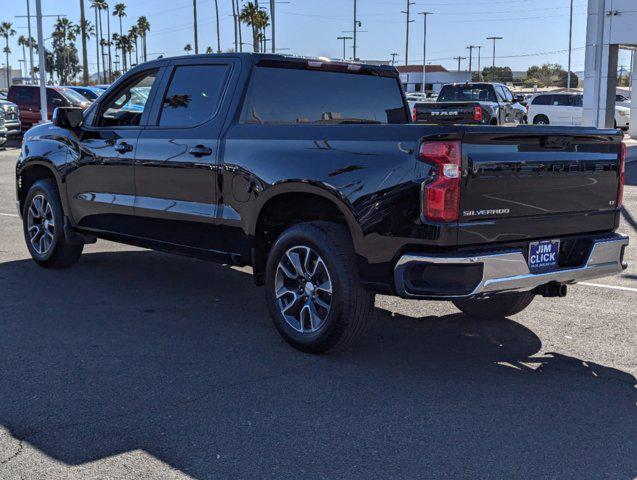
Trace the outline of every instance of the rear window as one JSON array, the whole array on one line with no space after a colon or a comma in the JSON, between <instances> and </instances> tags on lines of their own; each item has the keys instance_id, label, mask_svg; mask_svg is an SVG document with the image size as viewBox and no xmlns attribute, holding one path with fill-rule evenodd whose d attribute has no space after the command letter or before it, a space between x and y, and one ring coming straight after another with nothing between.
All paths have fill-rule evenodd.
<instances>
[{"instance_id":1,"label":"rear window","mask_svg":"<svg viewBox=\"0 0 637 480\"><path fill-rule=\"evenodd\" d=\"M552 102L553 96L554 95L540 95L534 98L532 102L533 105L552 105L553 101Z\"/></svg>"},{"instance_id":2,"label":"rear window","mask_svg":"<svg viewBox=\"0 0 637 480\"><path fill-rule=\"evenodd\" d=\"M497 102L492 86L463 85L444 85L437 99L438 102L461 102L482 101Z\"/></svg>"},{"instance_id":3,"label":"rear window","mask_svg":"<svg viewBox=\"0 0 637 480\"><path fill-rule=\"evenodd\" d=\"M87 102L87 98L83 96L79 93L69 88L60 89L62 94L71 104L75 106L79 106L82 104Z\"/></svg>"},{"instance_id":4,"label":"rear window","mask_svg":"<svg viewBox=\"0 0 637 480\"><path fill-rule=\"evenodd\" d=\"M255 67L241 117L242 123L255 124L350 124L361 123L400 124L408 122L403 96L398 80L392 77L382 77L367 75L266 67Z\"/></svg>"}]
</instances>

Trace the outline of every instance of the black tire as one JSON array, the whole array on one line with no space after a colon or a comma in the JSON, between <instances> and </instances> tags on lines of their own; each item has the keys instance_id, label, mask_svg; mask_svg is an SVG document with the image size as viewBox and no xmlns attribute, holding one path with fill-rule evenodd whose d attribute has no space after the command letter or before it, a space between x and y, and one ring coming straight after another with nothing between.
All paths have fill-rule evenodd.
<instances>
[{"instance_id":1,"label":"black tire","mask_svg":"<svg viewBox=\"0 0 637 480\"><path fill-rule=\"evenodd\" d=\"M538 115L534 117L533 122L534 125L549 125L550 123L548 117L547 117L544 115Z\"/></svg>"},{"instance_id":2,"label":"black tire","mask_svg":"<svg viewBox=\"0 0 637 480\"><path fill-rule=\"evenodd\" d=\"M453 303L457 308L467 315L474 318L482 320L492 320L503 319L516 314L528 307L535 297L535 292L523 292L505 293L482 299L464 299L454 300Z\"/></svg>"},{"instance_id":3,"label":"black tire","mask_svg":"<svg viewBox=\"0 0 637 480\"><path fill-rule=\"evenodd\" d=\"M373 317L374 295L361 286L355 261L355 253L349 233L345 227L331 222L318 221L298 224L287 229L278 237L269 254L266 269L266 299L271 316L278 331L285 340L296 349L309 353L322 353L335 348L343 349L365 332ZM290 260L296 256L298 266L312 273L300 275ZM306 306L317 298L323 303L329 303L329 308L325 309L316 304L312 307ZM329 279L331 293L328 298L326 291L319 292ZM298 275L294 280L286 271ZM308 313L312 319L309 325L307 317ZM304 251L308 255L307 259L302 257ZM298 319L293 318L299 310ZM315 331L313 322L317 317ZM291 314L284 316L284 311Z\"/></svg>"},{"instance_id":4,"label":"black tire","mask_svg":"<svg viewBox=\"0 0 637 480\"><path fill-rule=\"evenodd\" d=\"M47 268L67 268L77 262L83 250L83 243L70 243L66 238L64 231L64 217L58 190L54 181L50 179L43 179L36 182L29 190L25 199L22 212L23 220L23 230L28 250L34 260L41 266ZM38 212L34 202L35 197L44 199L50 208L45 208L49 213L43 216L53 220L51 227L48 219L46 224L38 219L40 215L35 215L29 211ZM29 222L33 223L32 228L40 228L41 232L48 232L47 236L48 242L42 245L36 237L33 242L29 229ZM38 238L42 239L43 234Z\"/></svg>"}]
</instances>

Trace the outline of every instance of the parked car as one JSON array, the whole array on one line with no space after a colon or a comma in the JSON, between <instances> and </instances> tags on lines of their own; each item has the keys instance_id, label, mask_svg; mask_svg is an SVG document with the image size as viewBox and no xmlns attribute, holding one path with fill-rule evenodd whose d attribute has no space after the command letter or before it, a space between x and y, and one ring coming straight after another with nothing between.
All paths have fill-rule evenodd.
<instances>
[{"instance_id":1,"label":"parked car","mask_svg":"<svg viewBox=\"0 0 637 480\"><path fill-rule=\"evenodd\" d=\"M560 92L558 93L543 93L535 95L529 103L528 116L532 123L538 125L580 126L582 122L583 110L583 94L571 92ZM615 109L615 128L628 129L630 122L630 109L616 104Z\"/></svg>"},{"instance_id":2,"label":"parked car","mask_svg":"<svg viewBox=\"0 0 637 480\"><path fill-rule=\"evenodd\" d=\"M414 299L451 300L462 311L478 318L503 318L522 311L537 296L564 296L568 284L622 272L627 237L617 234L624 176L625 148L619 131L566 127L503 127L411 124L398 73L393 67L320 61L274 55L224 54L180 57L153 61L131 69L86 110L58 107L52 123L38 125L26 133L16 170L18 208L22 216L26 245L35 262L44 267L68 267L79 259L85 244L100 238L241 266L250 264L256 285L265 285L267 305L277 330L294 348L315 353L346 345L363 332L373 311L375 292ZM148 88L149 94L140 112L123 108L138 88Z\"/></svg>"},{"instance_id":3,"label":"parked car","mask_svg":"<svg viewBox=\"0 0 637 480\"><path fill-rule=\"evenodd\" d=\"M3 112L5 121L5 127L7 130L7 138L13 138L20 135L21 131L21 125L18 106L15 104L6 100L0 100L0 108Z\"/></svg>"},{"instance_id":4,"label":"parked car","mask_svg":"<svg viewBox=\"0 0 637 480\"><path fill-rule=\"evenodd\" d=\"M106 90L101 88L89 86L68 86L64 88L69 88L80 94L90 101L94 101Z\"/></svg>"},{"instance_id":5,"label":"parked car","mask_svg":"<svg viewBox=\"0 0 637 480\"><path fill-rule=\"evenodd\" d=\"M4 111L0 109L0 146L2 146L6 143L7 139L7 129L5 125Z\"/></svg>"},{"instance_id":6,"label":"parked car","mask_svg":"<svg viewBox=\"0 0 637 480\"><path fill-rule=\"evenodd\" d=\"M40 103L40 97L39 86L25 85L12 85L9 89L8 100L18 105L21 122L21 127L23 131L27 130L33 125L41 122ZM57 107L74 107L85 108L89 106L90 102L83 96L69 88L57 86L46 86L48 119L52 120L53 112Z\"/></svg>"},{"instance_id":7,"label":"parked car","mask_svg":"<svg viewBox=\"0 0 637 480\"><path fill-rule=\"evenodd\" d=\"M620 94L616 94L616 105L617 105L631 109L631 99L628 97L624 95Z\"/></svg>"},{"instance_id":8,"label":"parked car","mask_svg":"<svg viewBox=\"0 0 637 480\"><path fill-rule=\"evenodd\" d=\"M522 106L505 85L496 83L457 83L444 85L441 90L436 101L428 103L416 103L413 110L412 116L417 123L440 124L465 124L494 125L517 124L526 123L526 109Z\"/></svg>"}]
</instances>

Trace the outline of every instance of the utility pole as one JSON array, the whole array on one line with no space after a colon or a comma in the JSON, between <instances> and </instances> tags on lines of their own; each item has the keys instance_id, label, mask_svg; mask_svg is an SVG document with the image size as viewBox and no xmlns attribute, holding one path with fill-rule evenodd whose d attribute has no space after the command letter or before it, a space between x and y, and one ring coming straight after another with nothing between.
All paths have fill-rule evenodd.
<instances>
[{"instance_id":1,"label":"utility pole","mask_svg":"<svg viewBox=\"0 0 637 480\"><path fill-rule=\"evenodd\" d=\"M567 82L567 90L570 90L571 86L571 67L572 45L572 38L573 16L573 0L570 0L570 9L569 32L569 36L568 59Z\"/></svg>"},{"instance_id":2,"label":"utility pole","mask_svg":"<svg viewBox=\"0 0 637 480\"><path fill-rule=\"evenodd\" d=\"M424 12L420 12L420 15L423 15L423 67L422 71L423 75L422 85L423 85L422 91L426 94L426 48L427 26L427 16L434 13L432 12L422 11Z\"/></svg>"},{"instance_id":3,"label":"utility pole","mask_svg":"<svg viewBox=\"0 0 637 480\"><path fill-rule=\"evenodd\" d=\"M198 54L198 36L197 15L197 1L193 0L193 6L194 28L194 40L195 54Z\"/></svg>"},{"instance_id":4,"label":"utility pole","mask_svg":"<svg viewBox=\"0 0 637 480\"><path fill-rule=\"evenodd\" d=\"M503 37L493 36L485 38L488 40L492 40L493 41L492 72L492 81L495 82L495 68L496 48L496 41L499 40L503 39Z\"/></svg>"},{"instance_id":5,"label":"utility pole","mask_svg":"<svg viewBox=\"0 0 637 480\"><path fill-rule=\"evenodd\" d=\"M357 38L358 28L362 26L362 22L357 19L357 0L353 0L354 13L353 22L353 60L357 62Z\"/></svg>"},{"instance_id":6,"label":"utility pole","mask_svg":"<svg viewBox=\"0 0 637 480\"><path fill-rule=\"evenodd\" d=\"M472 71L473 73L472 66L472 59L473 49L476 48L475 46L471 45L466 47L469 51L469 68L470 78L472 75Z\"/></svg>"},{"instance_id":7,"label":"utility pole","mask_svg":"<svg viewBox=\"0 0 637 480\"><path fill-rule=\"evenodd\" d=\"M33 49L33 40L31 30L31 23L30 4L30 0L27 0L27 24L29 43L29 48L30 70L30 76L32 80L35 80L34 64Z\"/></svg>"},{"instance_id":8,"label":"utility pole","mask_svg":"<svg viewBox=\"0 0 637 480\"><path fill-rule=\"evenodd\" d=\"M234 50L236 54L239 50L238 49L238 42L237 21L237 14L235 0L231 0L232 6L233 25L234 27Z\"/></svg>"},{"instance_id":9,"label":"utility pole","mask_svg":"<svg viewBox=\"0 0 637 480\"><path fill-rule=\"evenodd\" d=\"M346 59L346 40L351 39L354 37L346 36L338 36L337 38L338 40L342 40L343 44L343 54L342 58L344 62Z\"/></svg>"},{"instance_id":10,"label":"utility pole","mask_svg":"<svg viewBox=\"0 0 637 480\"><path fill-rule=\"evenodd\" d=\"M40 107L41 119L43 123L48 121L46 90L45 67L45 55L43 27L42 17L41 0L36 0L36 18L38 42L39 66L39 77L40 83L39 87L40 99Z\"/></svg>"},{"instance_id":11,"label":"utility pole","mask_svg":"<svg viewBox=\"0 0 637 480\"><path fill-rule=\"evenodd\" d=\"M395 64L395 57L400 55L399 54L395 52L390 54L392 58L391 63L392 66L396 65Z\"/></svg>"},{"instance_id":12,"label":"utility pole","mask_svg":"<svg viewBox=\"0 0 637 480\"><path fill-rule=\"evenodd\" d=\"M461 61L467 58L465 57L457 56L459 57L453 57L454 59L458 61L458 72L462 71L461 70Z\"/></svg>"},{"instance_id":13,"label":"utility pole","mask_svg":"<svg viewBox=\"0 0 637 480\"><path fill-rule=\"evenodd\" d=\"M84 0L80 0L80 25L82 40L82 57L83 83L88 86L89 78L88 65L87 48L87 44L88 40L86 28L86 21L84 4Z\"/></svg>"},{"instance_id":14,"label":"utility pole","mask_svg":"<svg viewBox=\"0 0 637 480\"><path fill-rule=\"evenodd\" d=\"M406 0L406 11L400 12L406 14L406 34L405 57L405 65L408 65L409 41L409 24L414 21L410 19L410 6L416 4L410 0Z\"/></svg>"},{"instance_id":15,"label":"utility pole","mask_svg":"<svg viewBox=\"0 0 637 480\"><path fill-rule=\"evenodd\" d=\"M231 1L236 2L237 20L238 38L239 47L239 51L242 52L243 50L242 34L241 23L240 15L241 13L240 7L239 0L233 0Z\"/></svg>"},{"instance_id":16,"label":"utility pole","mask_svg":"<svg viewBox=\"0 0 637 480\"><path fill-rule=\"evenodd\" d=\"M219 17L218 0L214 0L215 10L216 25L217 41L217 53L221 53L220 40L220 24Z\"/></svg>"}]
</instances>

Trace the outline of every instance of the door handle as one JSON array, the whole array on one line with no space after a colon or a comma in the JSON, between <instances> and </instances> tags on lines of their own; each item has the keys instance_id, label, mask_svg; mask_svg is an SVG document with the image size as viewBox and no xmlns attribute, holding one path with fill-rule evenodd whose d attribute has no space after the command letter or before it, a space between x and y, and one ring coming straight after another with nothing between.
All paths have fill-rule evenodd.
<instances>
[{"instance_id":1,"label":"door handle","mask_svg":"<svg viewBox=\"0 0 637 480\"><path fill-rule=\"evenodd\" d=\"M125 153L130 152L133 150L133 146L125 142L122 142L118 144L113 148L119 153Z\"/></svg>"},{"instance_id":2,"label":"door handle","mask_svg":"<svg viewBox=\"0 0 637 480\"><path fill-rule=\"evenodd\" d=\"M194 156L200 158L198 157L208 156L212 154L212 149L208 147L206 147L202 145L198 145L196 146L191 148L188 152L190 154Z\"/></svg>"}]
</instances>

